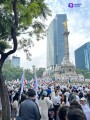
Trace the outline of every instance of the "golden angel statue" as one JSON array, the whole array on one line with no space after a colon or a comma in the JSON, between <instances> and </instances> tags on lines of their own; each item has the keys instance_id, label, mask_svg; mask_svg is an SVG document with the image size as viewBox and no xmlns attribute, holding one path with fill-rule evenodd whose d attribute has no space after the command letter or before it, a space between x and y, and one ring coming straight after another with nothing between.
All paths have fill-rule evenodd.
<instances>
[{"instance_id":1,"label":"golden angel statue","mask_svg":"<svg viewBox=\"0 0 90 120\"><path fill-rule=\"evenodd\" d=\"M63 22L63 24L66 30L67 28L68 30L67 21L69 20L67 20Z\"/></svg>"}]
</instances>

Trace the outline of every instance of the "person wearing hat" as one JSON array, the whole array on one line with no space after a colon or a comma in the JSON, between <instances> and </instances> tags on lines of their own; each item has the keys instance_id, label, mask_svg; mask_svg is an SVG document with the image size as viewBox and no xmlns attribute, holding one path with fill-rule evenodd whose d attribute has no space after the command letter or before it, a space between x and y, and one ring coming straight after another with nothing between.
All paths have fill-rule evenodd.
<instances>
[{"instance_id":1,"label":"person wearing hat","mask_svg":"<svg viewBox=\"0 0 90 120\"><path fill-rule=\"evenodd\" d=\"M48 120L48 109L51 107L53 103L52 102L49 98L48 96L47 98L47 92L44 90L42 94L42 96L40 100L39 101L40 110L41 114L41 120Z\"/></svg>"},{"instance_id":2,"label":"person wearing hat","mask_svg":"<svg viewBox=\"0 0 90 120\"><path fill-rule=\"evenodd\" d=\"M86 116L87 120L90 120L90 109L88 105L87 106L87 101L83 96L80 100L80 103L83 110Z\"/></svg>"},{"instance_id":3,"label":"person wearing hat","mask_svg":"<svg viewBox=\"0 0 90 120\"><path fill-rule=\"evenodd\" d=\"M28 98L24 101L21 103L19 111L19 116L21 119L22 120L40 120L41 116L40 115L39 109L37 104L35 102L34 103L36 94L35 91L33 89L29 89L27 93ZM17 118L17 120L18 120L18 119Z\"/></svg>"}]
</instances>

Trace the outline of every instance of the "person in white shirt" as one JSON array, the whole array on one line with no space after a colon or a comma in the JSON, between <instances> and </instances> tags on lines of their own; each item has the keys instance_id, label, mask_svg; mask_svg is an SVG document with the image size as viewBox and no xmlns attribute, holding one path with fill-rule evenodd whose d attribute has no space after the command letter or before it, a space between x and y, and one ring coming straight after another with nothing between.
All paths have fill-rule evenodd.
<instances>
[{"instance_id":1,"label":"person in white shirt","mask_svg":"<svg viewBox=\"0 0 90 120\"><path fill-rule=\"evenodd\" d=\"M87 120L90 120L90 109L88 105L87 106L87 102L85 98L84 97L80 99L80 103L83 110L86 116Z\"/></svg>"},{"instance_id":2,"label":"person in white shirt","mask_svg":"<svg viewBox=\"0 0 90 120\"><path fill-rule=\"evenodd\" d=\"M74 93L76 97L76 100L79 101L80 99L79 100L78 90L74 90Z\"/></svg>"},{"instance_id":3,"label":"person in white shirt","mask_svg":"<svg viewBox=\"0 0 90 120\"><path fill-rule=\"evenodd\" d=\"M48 96L47 98L47 92L45 91L43 91L41 99L39 101L39 105L41 116L41 120L48 120L48 108L51 108L49 107L53 105L53 104L51 100L50 100Z\"/></svg>"}]
</instances>

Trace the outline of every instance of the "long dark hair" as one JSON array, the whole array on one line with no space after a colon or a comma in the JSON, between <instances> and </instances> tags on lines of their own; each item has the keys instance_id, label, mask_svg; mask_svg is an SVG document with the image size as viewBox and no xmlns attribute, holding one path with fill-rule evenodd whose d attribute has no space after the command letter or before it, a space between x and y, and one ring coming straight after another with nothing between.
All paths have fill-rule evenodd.
<instances>
[{"instance_id":1,"label":"long dark hair","mask_svg":"<svg viewBox=\"0 0 90 120\"><path fill-rule=\"evenodd\" d=\"M41 100L45 100L43 99L47 96L43 95L42 95Z\"/></svg>"},{"instance_id":2,"label":"long dark hair","mask_svg":"<svg viewBox=\"0 0 90 120\"><path fill-rule=\"evenodd\" d=\"M67 111L69 110L69 106L64 106L60 107L58 111L58 115L60 119L61 120L66 120Z\"/></svg>"},{"instance_id":3,"label":"long dark hair","mask_svg":"<svg viewBox=\"0 0 90 120\"><path fill-rule=\"evenodd\" d=\"M61 103L64 101L66 105L66 95L62 94L64 96L64 100L63 101L61 97Z\"/></svg>"}]
</instances>

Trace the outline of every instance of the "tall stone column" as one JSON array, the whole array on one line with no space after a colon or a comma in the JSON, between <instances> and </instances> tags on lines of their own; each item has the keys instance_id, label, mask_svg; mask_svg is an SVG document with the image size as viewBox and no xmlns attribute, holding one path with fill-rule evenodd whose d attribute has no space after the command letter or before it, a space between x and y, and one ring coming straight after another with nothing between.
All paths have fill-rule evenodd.
<instances>
[{"instance_id":1,"label":"tall stone column","mask_svg":"<svg viewBox=\"0 0 90 120\"><path fill-rule=\"evenodd\" d=\"M68 36L70 32L68 32L67 21L64 23L64 29L65 27L64 31L64 35L63 33L64 37L64 56L63 60L61 64L61 68L62 70L61 71L65 73L72 71L74 71L74 65L70 62L69 57L69 46L68 41L69 43L68 38Z\"/></svg>"},{"instance_id":2,"label":"tall stone column","mask_svg":"<svg viewBox=\"0 0 90 120\"><path fill-rule=\"evenodd\" d=\"M67 61L69 61L69 50L68 37L69 34L68 29L65 29L64 36L64 59Z\"/></svg>"}]
</instances>

